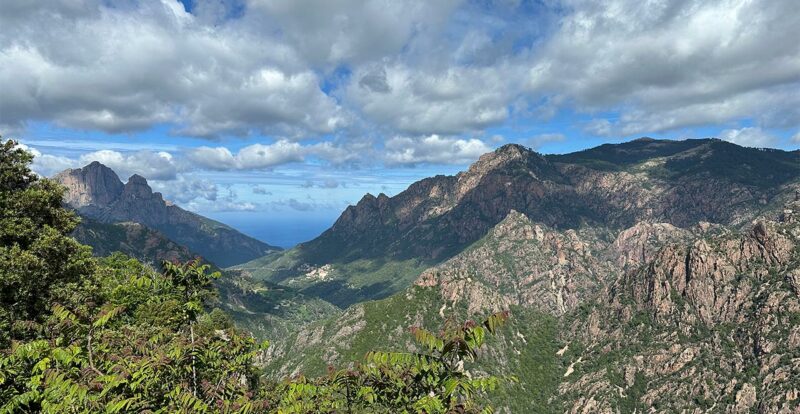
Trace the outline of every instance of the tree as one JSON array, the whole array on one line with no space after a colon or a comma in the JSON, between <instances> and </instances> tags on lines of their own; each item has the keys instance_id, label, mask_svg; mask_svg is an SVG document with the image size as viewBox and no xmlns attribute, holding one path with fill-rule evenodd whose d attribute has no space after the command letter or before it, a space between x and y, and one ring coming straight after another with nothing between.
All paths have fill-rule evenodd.
<instances>
[{"instance_id":1,"label":"tree","mask_svg":"<svg viewBox=\"0 0 800 414\"><path fill-rule=\"evenodd\" d=\"M0 348L6 348L12 339L32 338L41 327L41 322L58 296L66 292L83 277L92 273L94 266L90 248L81 245L69 236L79 221L75 214L62 207L63 188L51 180L41 179L28 168L33 156L19 147L15 141L9 140L0 144Z\"/></svg>"},{"instance_id":2,"label":"tree","mask_svg":"<svg viewBox=\"0 0 800 414\"><path fill-rule=\"evenodd\" d=\"M203 311L203 302L213 295L213 281L222 275L218 272L208 273L210 266L206 264L200 264L200 259L198 258L193 261L183 264L166 261L162 263L164 273L183 296L184 313L189 326L191 346L192 389L195 396L197 395L196 355L194 325L197 319L197 315Z\"/></svg>"},{"instance_id":3,"label":"tree","mask_svg":"<svg viewBox=\"0 0 800 414\"><path fill-rule=\"evenodd\" d=\"M45 321L48 335L25 342L16 340L11 347L0 353L0 414L22 412L162 412L229 413L264 412L269 406L266 390L261 385L255 360L266 345L257 343L250 335L236 330L230 321L218 312L206 313L202 306L189 317L185 313L188 297L183 286L174 284L179 281L211 279L206 267L191 263L178 266L179 274L196 273L188 279L177 277L175 273L163 274L118 253L106 259L101 259L91 281L78 289L79 293L62 303L53 303L51 316ZM198 337L190 341L187 328L190 324L198 328Z\"/></svg>"},{"instance_id":4,"label":"tree","mask_svg":"<svg viewBox=\"0 0 800 414\"><path fill-rule=\"evenodd\" d=\"M488 335L494 335L510 316L506 311L488 316L481 324L470 320L462 324L446 326L442 331L436 334L418 327L411 328L411 332L419 345L424 349L420 352L388 352L374 351L367 354L362 364L351 370L331 370L328 376L312 379L301 376L287 381L279 394L280 402L277 413L338 413L347 412L451 414L449 413L487 413L492 411L491 407L482 403L489 392L497 388L501 383L516 380L470 372L467 366L476 361Z\"/></svg>"}]
</instances>

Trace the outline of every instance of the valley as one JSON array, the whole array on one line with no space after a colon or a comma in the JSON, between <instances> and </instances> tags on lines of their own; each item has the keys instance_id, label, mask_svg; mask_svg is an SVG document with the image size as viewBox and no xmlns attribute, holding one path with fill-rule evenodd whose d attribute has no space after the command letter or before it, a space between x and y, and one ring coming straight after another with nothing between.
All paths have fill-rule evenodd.
<instances>
[{"instance_id":1,"label":"valley","mask_svg":"<svg viewBox=\"0 0 800 414\"><path fill-rule=\"evenodd\" d=\"M349 366L375 348L403 351L416 349L405 333L410 326L432 327L509 309L513 317L506 334L493 339L486 363L470 368L520 379L493 401L502 411L519 412L535 407L536 412L634 412L657 406L659 410L692 412L719 408L727 412L746 412L758 406L770 412L793 413L799 402L800 281L800 153L750 149L717 140L665 141L642 139L564 155L541 155L519 145L507 145L485 155L462 174L424 179L394 197L366 195L357 205L348 207L333 226L319 237L287 250L273 249L261 257L228 267L219 283L219 305L241 327L273 343L264 353L261 366L270 378L324 374L328 366ZM87 220L75 235L102 255L111 250L136 251L155 258L185 258L197 236L185 238L187 231L161 227L137 229L114 220L137 220L118 207L127 190L96 188L103 180L115 182L106 171L105 178L76 185L73 178L58 178L71 186L67 200ZM256 244L202 218L196 220L201 231L227 232L225 245ZM147 191L139 190L138 200L155 198L158 210L171 208ZM242 259L211 256L225 265ZM74 171L58 177L79 177Z\"/></svg>"}]
</instances>

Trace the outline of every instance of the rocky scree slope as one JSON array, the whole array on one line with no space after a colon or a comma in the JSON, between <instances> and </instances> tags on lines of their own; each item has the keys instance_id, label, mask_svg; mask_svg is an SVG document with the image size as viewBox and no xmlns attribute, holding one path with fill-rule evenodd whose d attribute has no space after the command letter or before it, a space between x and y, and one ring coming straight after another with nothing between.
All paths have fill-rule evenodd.
<instances>
[{"instance_id":1,"label":"rocky scree slope","mask_svg":"<svg viewBox=\"0 0 800 414\"><path fill-rule=\"evenodd\" d=\"M160 193L152 191L145 178L134 174L125 185L111 169L96 161L82 168L65 170L53 178L67 188L65 199L66 204L77 211L79 215L99 223L110 224L126 222L137 223L159 232L171 240L198 254L217 265L225 267L248 261L279 249L240 233L229 226L187 211L163 199Z\"/></svg>"}]
</instances>

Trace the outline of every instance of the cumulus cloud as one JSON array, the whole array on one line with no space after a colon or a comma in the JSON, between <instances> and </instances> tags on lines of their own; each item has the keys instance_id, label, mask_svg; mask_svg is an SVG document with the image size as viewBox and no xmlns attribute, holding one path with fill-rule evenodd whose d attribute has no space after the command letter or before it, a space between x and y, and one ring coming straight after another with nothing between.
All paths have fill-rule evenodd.
<instances>
[{"instance_id":1,"label":"cumulus cloud","mask_svg":"<svg viewBox=\"0 0 800 414\"><path fill-rule=\"evenodd\" d=\"M483 141L476 139L463 139L443 137L436 134L420 138L396 137L389 140L385 143L386 163L392 165L409 165L425 163L458 164L473 162L481 155L492 150Z\"/></svg>"},{"instance_id":2,"label":"cumulus cloud","mask_svg":"<svg viewBox=\"0 0 800 414\"><path fill-rule=\"evenodd\" d=\"M509 118L509 102L514 95L514 77L508 73L514 69L510 66L501 64L485 67L449 67L442 70L426 70L422 68L413 68L403 64L393 64L358 71L353 75L356 80L347 87L346 96L367 118L381 125L389 125L395 130L408 134L452 134L480 130Z\"/></svg>"},{"instance_id":3,"label":"cumulus cloud","mask_svg":"<svg viewBox=\"0 0 800 414\"><path fill-rule=\"evenodd\" d=\"M209 180L201 179L199 180L187 178L181 175L176 180L168 181L153 181L150 183L153 188L159 191L164 195L166 199L180 203L188 203L198 199L210 201L218 201L218 186Z\"/></svg>"},{"instance_id":4,"label":"cumulus cloud","mask_svg":"<svg viewBox=\"0 0 800 414\"><path fill-rule=\"evenodd\" d=\"M800 125L800 15L793 0L662 1L658 0L559 0L543 2L494 1L350 0L192 0L189 13L179 1L48 0L43 2L8 0L0 2L0 85L0 128L20 130L39 121L60 127L117 133L165 126L169 132L205 138L254 137L253 144L235 151L213 144L190 151L185 158L198 168L220 170L270 169L279 165L319 159L337 165L381 160L394 165L466 162L489 149L482 141L468 138L500 125L523 129L530 119L546 122L561 114L581 113L593 119L579 127L591 135L620 137L747 121L765 131L775 128L794 130ZM66 159L40 157L41 170L69 164ZM175 173L158 167L152 174L174 178ZM441 157L430 148L445 148ZM177 173L187 168L174 161ZM129 163L106 154L123 166Z\"/></svg>"},{"instance_id":5,"label":"cumulus cloud","mask_svg":"<svg viewBox=\"0 0 800 414\"><path fill-rule=\"evenodd\" d=\"M111 6L101 0L62 1L55 0L29 8L14 1L0 4L0 24L4 29L0 35L0 82L4 85L0 124L17 125L34 120L49 121L66 127L117 132L144 129L160 123L168 123L181 133L198 136L214 136L219 134L276 133L288 136L330 133L348 122L337 102L319 89L320 80L311 68L304 66L292 48L275 39L254 32L243 25L206 25L173 0L139 2Z\"/></svg>"},{"instance_id":6,"label":"cumulus cloud","mask_svg":"<svg viewBox=\"0 0 800 414\"><path fill-rule=\"evenodd\" d=\"M295 198L287 198L289 199L279 200L273 201L269 203L273 210L281 211L287 208L292 210L304 212L314 210L318 207L317 203L300 201Z\"/></svg>"},{"instance_id":7,"label":"cumulus cloud","mask_svg":"<svg viewBox=\"0 0 800 414\"><path fill-rule=\"evenodd\" d=\"M212 202L200 199L197 199L183 205L188 210L199 212L232 212L255 211L259 209L259 205L251 202L243 201L218 200Z\"/></svg>"},{"instance_id":8,"label":"cumulus cloud","mask_svg":"<svg viewBox=\"0 0 800 414\"><path fill-rule=\"evenodd\" d=\"M76 167L78 163L74 160L67 157L44 154L35 148L28 146L24 144L18 143L17 146L22 149L31 153L34 157L33 161L31 165L31 170L43 177L49 177L66 169Z\"/></svg>"},{"instance_id":9,"label":"cumulus cloud","mask_svg":"<svg viewBox=\"0 0 800 414\"><path fill-rule=\"evenodd\" d=\"M791 140L793 143L800 144L800 131L796 132L791 138Z\"/></svg>"},{"instance_id":10,"label":"cumulus cloud","mask_svg":"<svg viewBox=\"0 0 800 414\"><path fill-rule=\"evenodd\" d=\"M304 154L304 147L297 142L279 141L273 144L254 144L243 148L235 155L225 147L202 147L190 150L187 155L190 161L199 166L214 170L245 169L264 169L287 163L302 161Z\"/></svg>"},{"instance_id":11,"label":"cumulus cloud","mask_svg":"<svg viewBox=\"0 0 800 414\"><path fill-rule=\"evenodd\" d=\"M773 146L777 141L777 139L760 128L756 127L746 127L739 129L729 129L725 130L720 133L720 138L727 141L735 143L739 145L750 147L766 147Z\"/></svg>"},{"instance_id":12,"label":"cumulus cloud","mask_svg":"<svg viewBox=\"0 0 800 414\"><path fill-rule=\"evenodd\" d=\"M115 171L123 179L134 174L138 174L148 179L155 180L174 180L180 168L174 157L168 152L163 151L155 152L143 150L130 153L124 153L112 150L101 150L84 154L80 156L79 161L81 165L85 165L95 161L105 165Z\"/></svg>"},{"instance_id":13,"label":"cumulus cloud","mask_svg":"<svg viewBox=\"0 0 800 414\"><path fill-rule=\"evenodd\" d=\"M248 6L265 21L265 25L279 27L288 42L314 65L337 64L342 62L357 63L399 53L412 38L427 30L437 30L452 13L461 0L442 0L438 1L408 0L385 1L381 0L329 0L322 2L314 0L252 0Z\"/></svg>"},{"instance_id":14,"label":"cumulus cloud","mask_svg":"<svg viewBox=\"0 0 800 414\"><path fill-rule=\"evenodd\" d=\"M297 200L293 198L289 198L291 199L288 199L285 205L289 207L298 211L307 211L312 210L314 206L310 203L302 202Z\"/></svg>"},{"instance_id":15,"label":"cumulus cloud","mask_svg":"<svg viewBox=\"0 0 800 414\"><path fill-rule=\"evenodd\" d=\"M573 0L566 2L568 13L561 22L558 29L536 53L535 63L530 70L528 88L532 93L559 96L587 111L618 109L624 114L616 126L626 135L722 122L739 117L754 117L767 126L798 122L798 118L788 119L780 114L781 108L788 109L800 93L800 48L796 39L800 38L800 14L793 12L797 4L791 0L765 1L734 0L719 2L688 0L674 2L626 0L614 0L599 2ZM608 129L601 128L597 132L603 136Z\"/></svg>"},{"instance_id":16,"label":"cumulus cloud","mask_svg":"<svg viewBox=\"0 0 800 414\"><path fill-rule=\"evenodd\" d=\"M306 157L313 156L335 164L339 164L356 159L359 154L326 141L321 143L305 145L285 140L281 140L270 144L254 144L242 148L235 154L225 147L209 147L205 146L188 150L186 154L188 159L193 165L212 170L249 170L268 169L280 165L304 161Z\"/></svg>"},{"instance_id":17,"label":"cumulus cloud","mask_svg":"<svg viewBox=\"0 0 800 414\"><path fill-rule=\"evenodd\" d=\"M331 178L327 178L320 181L316 181L308 180L305 183L301 184L301 188L311 188L315 187L325 189L330 189L339 188L340 184L337 180ZM345 187L342 183L341 186Z\"/></svg>"}]
</instances>

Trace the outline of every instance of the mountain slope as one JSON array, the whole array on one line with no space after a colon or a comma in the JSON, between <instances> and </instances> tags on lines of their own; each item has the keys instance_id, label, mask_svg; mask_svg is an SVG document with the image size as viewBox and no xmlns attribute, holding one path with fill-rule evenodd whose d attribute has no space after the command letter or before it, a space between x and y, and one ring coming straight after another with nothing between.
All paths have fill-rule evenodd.
<instances>
[{"instance_id":1,"label":"mountain slope","mask_svg":"<svg viewBox=\"0 0 800 414\"><path fill-rule=\"evenodd\" d=\"M367 350L385 346L374 338L393 338L395 348L413 349L412 343L403 341L405 330L411 325L440 326L446 319L462 319L511 308L513 324L490 347L491 351L480 358L488 362L470 369L518 376L521 383L504 389L492 402L513 412L604 413L660 411L671 412L796 412L800 407L800 219L795 218L800 202L789 205L780 220L764 220L740 229L704 223L685 229L662 223L641 223L615 233L604 229L556 230L536 223L514 211L471 248L422 274L412 287L383 300L352 305L342 316L309 325L270 350L267 372L282 374L322 372L327 365L359 360Z\"/></svg>"},{"instance_id":2,"label":"mountain slope","mask_svg":"<svg viewBox=\"0 0 800 414\"><path fill-rule=\"evenodd\" d=\"M229 226L187 211L164 200L161 194L152 191L143 177L134 174L124 185L112 170L96 161L82 168L65 170L53 178L66 187L65 202L82 216L99 223L111 224L125 222L134 222L158 231L170 239L220 266L228 266L248 261L279 249L240 233Z\"/></svg>"},{"instance_id":3,"label":"mountain slope","mask_svg":"<svg viewBox=\"0 0 800 414\"><path fill-rule=\"evenodd\" d=\"M129 222L117 223L101 223L84 218L74 232L72 236L81 243L92 247L94 256L107 256L115 252L119 252L138 259L143 262L158 265L164 260L184 262L194 259L197 255L191 253L189 249L170 240L159 232L138 223Z\"/></svg>"},{"instance_id":4,"label":"mountain slope","mask_svg":"<svg viewBox=\"0 0 800 414\"><path fill-rule=\"evenodd\" d=\"M288 251L261 258L241 266L255 277L299 288L311 294L316 294L343 307L359 301L385 297L403 289L424 269L448 259L479 239L514 210L543 225L559 229L578 229L586 226L619 230L643 221L667 223L679 227L689 227L700 221L738 225L766 211L774 210L790 196L800 181L800 151L791 152L746 148L714 139L675 141L642 139L626 143L603 146L573 154L544 156L518 145L507 145L483 156L466 171L454 176L437 176L419 181L394 197L366 195L357 205L348 207L332 227L317 238ZM321 270L327 275L324 279L314 278Z\"/></svg>"}]
</instances>

